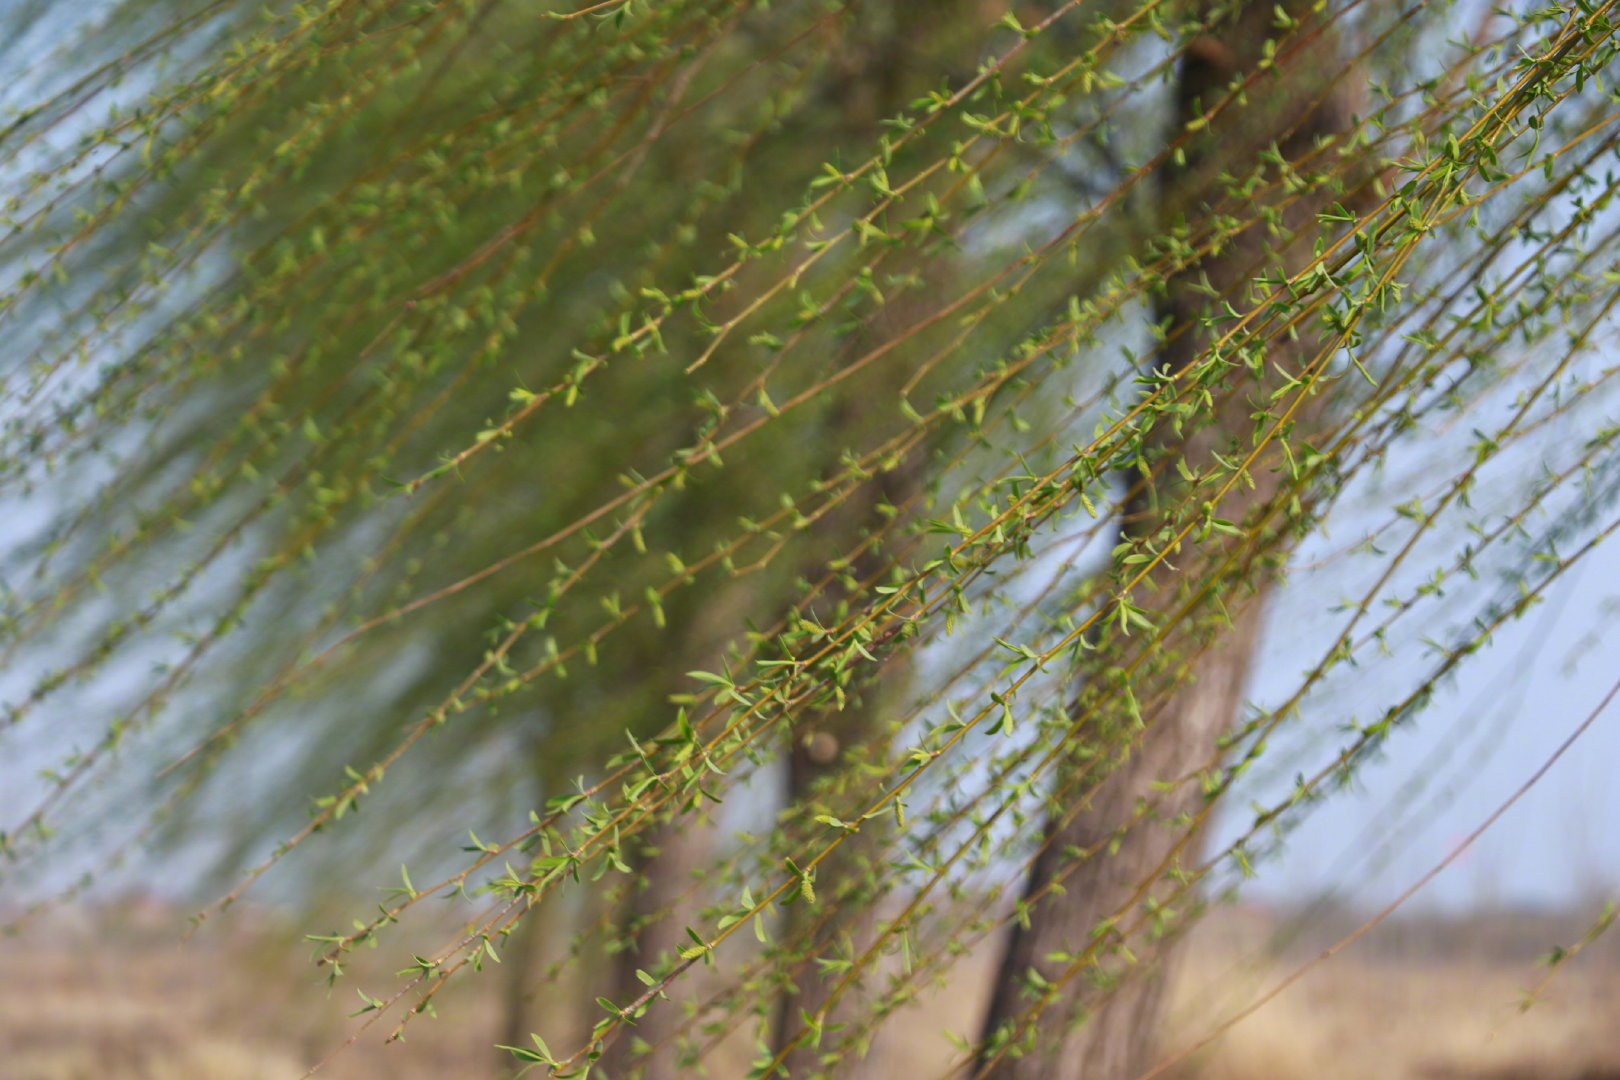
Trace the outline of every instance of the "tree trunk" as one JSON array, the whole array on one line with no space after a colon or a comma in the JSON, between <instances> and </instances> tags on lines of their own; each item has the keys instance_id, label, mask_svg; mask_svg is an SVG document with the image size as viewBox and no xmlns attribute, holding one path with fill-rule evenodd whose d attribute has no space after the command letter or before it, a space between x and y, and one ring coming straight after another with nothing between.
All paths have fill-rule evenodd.
<instances>
[{"instance_id":1,"label":"tree trunk","mask_svg":"<svg viewBox=\"0 0 1620 1080\"><path fill-rule=\"evenodd\" d=\"M895 1069L858 1029L871 1020L868 985L881 974L873 967L833 1001L829 998L845 974L823 971L816 959L856 959L870 946L878 931L885 861L890 853L891 817L884 815L866 821L817 867L817 904L798 901L786 907L781 939L790 945L795 969L778 1005L772 1047L782 1060L778 1074L802 1080L826 1076L855 1080L893 1076ZM917 92L917 60L929 55L959 58L974 48L964 0L934 3L930 30L922 31L906 5L892 2L851 35L841 53L843 76L838 82L839 108L857 139L868 139ZM803 821L819 815L846 816L871 797L859 784L869 762L883 760L891 732L884 718L885 705L908 679L909 668L890 662L843 711L817 715L795 727L788 750L787 806L800 808ZM834 552L848 551L866 530L885 523L878 506L904 507L918 490L927 464L921 448L910 459L870 483L820 523ZM901 389L914 374L901 351L841 403L827 424L835 441L880 429L894 413ZM851 346L856 352L904 334L934 310L943 289L941 263L929 261L914 268L931 279L931 288L906 291L880 307ZM889 555L877 544L852 562L850 575L864 581L881 572ZM951 47L926 47L926 32L944 36Z\"/></svg>"},{"instance_id":2,"label":"tree trunk","mask_svg":"<svg viewBox=\"0 0 1620 1080\"><path fill-rule=\"evenodd\" d=\"M864 1037L845 1045L870 1016L865 985L879 973L868 969L834 1001L829 1000L844 973L823 971L816 959L856 959L876 937L893 819L886 814L866 820L817 866L815 905L800 900L785 907L782 934L797 967L778 1005L773 1044L787 1076L800 1080L835 1075L843 1080L893 1075ZM887 705L908 681L909 665L891 660L839 711L825 711L796 724L788 746L786 806L796 808L798 821L809 822L822 814L846 819L874 798L861 779L886 772L882 766L893 732L885 717ZM844 556L873 529L895 526L879 507L904 508L919 490L926 462L925 451L918 449L906 460L867 483L819 523L833 553ZM890 365L838 407L828 424L836 439L878 428L911 370L903 363ZM869 324L870 339L860 338L860 348L903 333L929 310L933 290L919 290L893 300ZM889 549L877 542L853 559L847 573L856 583L875 579L889 563ZM836 609L827 621L838 622L845 613Z\"/></svg>"},{"instance_id":3,"label":"tree trunk","mask_svg":"<svg viewBox=\"0 0 1620 1080\"><path fill-rule=\"evenodd\" d=\"M524 916L501 946L503 969L502 1009L503 1013L499 1046L532 1047L531 1033L538 1032L552 1045L565 1045L559 1036L559 1024L566 1024L571 1017L557 1015L556 1011L537 1007L537 1000L544 1000L541 996L545 963L555 955L554 943L569 924L562 906L563 898L553 894ZM498 1050L494 1076L509 1079L523 1068L506 1050Z\"/></svg>"},{"instance_id":4,"label":"tree trunk","mask_svg":"<svg viewBox=\"0 0 1620 1080\"><path fill-rule=\"evenodd\" d=\"M643 847L631 865L642 886L627 898L628 917L622 929L628 947L615 959L612 1000L622 1005L638 998L647 988L635 972L643 969L657 979L678 961L680 950L690 944L684 928L697 925L703 895L696 887L697 875L713 856L713 828L694 814L682 814L653 826L642 836ZM686 1017L680 1001L695 996L696 980L684 979L670 990L671 1000L652 1002L641 1017L608 1041L593 1076L600 1075L609 1080L674 1080L685 1073L687 1049L680 1044Z\"/></svg>"},{"instance_id":5,"label":"tree trunk","mask_svg":"<svg viewBox=\"0 0 1620 1080\"><path fill-rule=\"evenodd\" d=\"M1146 900L1163 899L1178 886L1174 874L1196 862L1195 824L1204 798L1200 785L1181 780L1216 758L1218 740L1237 716L1254 652L1269 572L1290 544L1287 529L1244 518L1273 500L1287 474L1263 459L1216 508L1216 516L1241 524L1243 538L1183 545L1131 599L1159 624L1177 623L1156 646L1144 646L1145 633L1100 635L1073 712L1090 755L1075 754L1058 767L1058 799L1026 887L1027 920L1015 927L993 989L976 1076L1003 1080L1131 1080L1151 1064L1176 937L1156 941L1151 928L1132 931ZM1157 314L1171 332L1159 367L1182 372L1211 346L1203 321L1227 326L1211 288L1240 312L1255 306L1256 278L1269 271L1298 272L1312 257L1315 213L1332 199L1324 194L1290 198L1270 168L1260 194L1241 204L1227 195L1230 180L1252 172L1259 153L1274 142L1291 163L1311 153L1317 138L1348 127L1347 91L1331 85L1342 69L1331 27L1312 12L1312 0L1254 1L1227 6L1231 13L1190 45L1180 71L1172 137L1183 137L1185 161L1160 175L1164 225L1213 222L1218 211L1250 223L1218 252L1172 276ZM1280 337L1263 346L1265 374L1256 379L1245 365L1233 364L1198 430L1155 430L1145 453L1154 478L1142 479L1126 501L1122 539L1135 545L1154 545L1163 528L1198 519L1197 503L1213 497L1213 484L1196 490L1177 476L1210 471L1216 452L1248 454L1257 412L1267 408L1277 366L1296 373L1326 342L1302 323L1297 338ZM1227 97L1227 87L1254 71L1269 38L1276 39L1276 66L1201 126L1188 127ZM1122 922L1103 939L1107 951L1073 978L1063 974L1098 941L1097 928L1118 913ZM1123 679L1145 712L1140 736L1118 706ZM1254 221L1268 205L1299 238L1290 244ZM1099 760L1118 759L1101 782L1085 778ZM1286 33L1275 26L1279 7L1300 24ZM1312 425L1307 411L1288 437L1297 441ZM1092 708L1105 698L1113 704L1105 713Z\"/></svg>"},{"instance_id":6,"label":"tree trunk","mask_svg":"<svg viewBox=\"0 0 1620 1080\"><path fill-rule=\"evenodd\" d=\"M672 813L646 826L628 845L632 881L618 933L624 949L613 957L609 998L623 1007L647 991L637 972L643 970L657 979L679 962L679 952L691 943L684 930L701 925L699 914L708 898L701 887L701 873L715 858L716 829L701 809L671 809ZM701 998L702 977L680 979L662 998L650 1002L640 1017L605 1042L602 1056L590 1075L613 1080L671 1080L685 1074L692 1047L681 1039L691 1039L683 1003ZM648 664L648 671L673 679L680 668L716 671L723 669L731 632L743 624L759 597L752 579L734 579L690 620L682 642L692 650L676 652L677 663Z\"/></svg>"},{"instance_id":7,"label":"tree trunk","mask_svg":"<svg viewBox=\"0 0 1620 1080\"><path fill-rule=\"evenodd\" d=\"M803 964L779 1003L775 1044L779 1051L792 1045L782 1057L786 1075L801 1080L834 1073L844 1080L891 1075L860 1041L844 1045L868 1013L859 982L829 1004L829 996L843 974L822 972L814 958L853 959L870 946L876 932L888 816L868 820L817 868L817 902L814 906L801 900L787 907L783 938L792 943L802 938ZM820 803L828 790L849 790L838 782L858 775L861 759L884 751L877 737L884 729L880 713L885 686L867 687L867 701L852 704L843 712L822 717L794 742L789 755L789 801L807 816L849 810ZM819 1038L806 1034L807 1020L821 1031ZM871 979L877 972L869 969L861 979Z\"/></svg>"}]
</instances>

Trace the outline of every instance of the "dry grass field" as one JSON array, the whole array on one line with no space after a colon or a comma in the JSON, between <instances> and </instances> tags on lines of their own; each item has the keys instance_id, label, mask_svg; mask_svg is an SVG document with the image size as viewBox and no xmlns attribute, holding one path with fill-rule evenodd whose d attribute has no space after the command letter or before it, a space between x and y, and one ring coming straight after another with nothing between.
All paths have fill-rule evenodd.
<instances>
[{"instance_id":1,"label":"dry grass field","mask_svg":"<svg viewBox=\"0 0 1620 1080\"><path fill-rule=\"evenodd\" d=\"M1482 915L1466 919L1408 918L1381 927L1226 1033L1219 1041L1164 1074L1176 1080L1620 1080L1620 941L1601 940L1557 975L1533 1009L1519 1011L1520 992L1542 976L1536 957L1580 935L1579 918ZM179 943L173 913L150 907L128 906L56 917L0 944L0 1076L7 1080L292 1080L343 1039L356 1000L350 988L327 997L292 929L240 910L188 943ZM1314 922L1310 934L1288 940L1286 920L1254 912L1225 911L1205 920L1177 982L1175 1015L1167 1050L1195 1042L1354 925L1344 918ZM323 1074L338 1080L497 1077L495 998L501 979L484 975L440 1002L438 1020L414 1024L407 1045L384 1046L373 1032L341 1054ZM942 1032L967 1030L978 1012L988 956L971 956L951 975L949 992L932 994L895 1019L875 1049L887 1073L918 1078L940 1076L952 1051ZM377 956L355 975L371 993L387 986L385 957ZM724 1078L732 1063L723 1059L712 1074Z\"/></svg>"},{"instance_id":2,"label":"dry grass field","mask_svg":"<svg viewBox=\"0 0 1620 1080\"><path fill-rule=\"evenodd\" d=\"M1382 927L1311 972L1243 1022L1176 1076L1184 1080L1366 1080L1620 1080L1620 941L1601 939L1558 971L1526 1010L1524 992L1549 974L1540 960L1552 947L1577 940L1590 921L1570 916L1480 915L1465 919L1411 917ZM1354 919L1330 919L1288 948L1252 948L1268 927L1252 926L1250 948L1234 947L1244 935L1206 933L1179 985L1175 1046L1197 1039L1355 928Z\"/></svg>"}]
</instances>

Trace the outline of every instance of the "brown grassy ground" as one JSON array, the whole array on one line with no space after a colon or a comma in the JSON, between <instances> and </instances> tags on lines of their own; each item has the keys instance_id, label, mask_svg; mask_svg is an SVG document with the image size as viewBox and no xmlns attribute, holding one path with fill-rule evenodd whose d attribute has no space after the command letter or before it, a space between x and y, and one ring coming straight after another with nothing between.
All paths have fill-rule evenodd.
<instances>
[{"instance_id":1,"label":"brown grassy ground","mask_svg":"<svg viewBox=\"0 0 1620 1080\"><path fill-rule=\"evenodd\" d=\"M1380 930L1311 974L1168 1075L1174 1080L1620 1080L1620 941L1601 941L1560 975L1528 1013L1517 1010L1520 991L1541 977L1535 957L1580 935L1577 919L1480 916L1466 920L1408 919ZM350 988L328 998L291 929L242 912L189 943L179 943L171 912L133 905L60 917L0 943L0 1079L29 1080L292 1080L342 1040L356 1001ZM1286 922L1254 912L1221 912L1201 928L1177 984L1175 1015L1167 1050L1196 1041L1349 928L1343 919L1313 923L1311 935L1285 941ZM498 978L483 976L440 1002L438 1020L415 1024L405 1045L382 1046L374 1033L342 1053L323 1074L338 1080L494 1077ZM924 1080L939 1076L952 1050L943 1032L966 1033L979 1012L989 957L970 955L950 977L948 992L935 992L896 1018L876 1049L886 1073ZM363 962L356 978L372 993L386 988L388 963L378 957ZM727 1076L749 1048L739 1045L713 1072Z\"/></svg>"},{"instance_id":2,"label":"brown grassy ground","mask_svg":"<svg viewBox=\"0 0 1620 1080\"><path fill-rule=\"evenodd\" d=\"M1409 918L1382 928L1312 972L1228 1033L1214 1049L1194 1058L1197 1066L1178 1075L1206 1080L1347 1080L1374 1077L1396 1080L1620 1080L1620 941L1601 940L1562 969L1526 1010L1524 992L1548 973L1537 961L1555 945L1575 941L1585 928L1578 918L1482 915L1467 919ZM1311 933L1285 948L1259 941L1277 929L1262 922L1241 933L1206 934L1178 988L1177 1031L1171 1045L1184 1045L1208 1032L1354 928L1354 920L1338 918L1315 925Z\"/></svg>"}]
</instances>

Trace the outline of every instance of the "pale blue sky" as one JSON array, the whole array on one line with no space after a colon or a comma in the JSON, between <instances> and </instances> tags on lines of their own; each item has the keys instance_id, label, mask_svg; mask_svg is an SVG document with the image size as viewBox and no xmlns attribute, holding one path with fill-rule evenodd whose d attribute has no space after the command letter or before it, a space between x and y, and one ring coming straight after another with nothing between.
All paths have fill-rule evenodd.
<instances>
[{"instance_id":1,"label":"pale blue sky","mask_svg":"<svg viewBox=\"0 0 1620 1080\"><path fill-rule=\"evenodd\" d=\"M1366 902L1387 903L1441 860L1542 764L1620 678L1620 545L1611 541L1593 553L1590 562L1552 590L1546 603L1498 633L1490 650L1477 657L1418 723L1391 738L1385 760L1363 771L1358 790L1342 793L1315 809L1292 837L1282 858L1261 870L1253 895L1277 900L1336 887ZM1620 789L1613 776L1620 765L1620 705L1605 711L1571 751L1464 856L1426 887L1413 903L1461 908L1475 902L1533 905L1565 904L1606 886L1611 896L1620 889ZM1309 617L1306 602L1279 603L1254 691L1263 701L1271 688L1291 688L1297 676L1292 622ZM1364 839L1369 828L1394 849L1380 873L1354 870L1378 859ZM1414 776L1425 762L1444 760L1419 795L1412 792ZM1393 829L1414 811L1416 827Z\"/></svg>"}]
</instances>

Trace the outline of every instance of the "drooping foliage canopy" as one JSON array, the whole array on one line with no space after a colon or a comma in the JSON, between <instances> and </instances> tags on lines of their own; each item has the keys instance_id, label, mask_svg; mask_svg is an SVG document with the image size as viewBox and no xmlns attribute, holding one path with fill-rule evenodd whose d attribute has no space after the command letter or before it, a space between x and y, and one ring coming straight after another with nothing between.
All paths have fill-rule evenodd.
<instances>
[{"instance_id":1,"label":"drooping foliage canopy","mask_svg":"<svg viewBox=\"0 0 1620 1080\"><path fill-rule=\"evenodd\" d=\"M324 941L323 963L389 938L441 896L462 898L468 927L375 1000L384 1035L489 956L520 920L584 895L571 964L624 945L633 883L658 872L657 830L710 834L701 874L666 889L666 908L694 911L679 951L636 958L645 991L613 999L577 1043L524 1051L562 1071L588 1063L646 1010L677 1013L678 1053L699 1061L732 1029L757 1033L764 1076L797 1040L837 1062L967 949L1030 916L1024 883L1044 830L1124 764L1262 583L1314 598L1293 692L1246 708L1184 775L1156 777L1095 857L1133 830L1179 830L1168 894L1136 894L1058 965L1104 997L1134 969L1119 923L1173 936L1204 896L1234 885L1493 637L1620 526L1613 307L1620 299L1615 0L1494 6L1414 0L1267 4L1258 62L1224 69L1222 32L1257 4L1155 0L777 0L106 3L8 8L0 102L3 562L0 747L42 777L7 793L0 881L43 907L119 881L132 865L236 874L207 911L259 890L282 898L409 873L385 906ZM812 975L864 1003L861 1022L819 1031L817 1015L776 1017L775 998ZM1203 825L1255 771L1287 778L1219 850L1198 851ZM1019 1052L1017 1024L961 1050L963 1062ZM1221 117L1255 114L1283 102L1252 148ZM808 786L781 780L795 752L829 766ZM1310 133L1298 117L1332 101L1342 122ZM1176 788L1197 793L1196 813L1154 814ZM1189 97L1191 63L1223 74ZM1023 983L1032 1014L1056 996Z\"/></svg>"}]
</instances>

